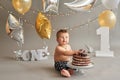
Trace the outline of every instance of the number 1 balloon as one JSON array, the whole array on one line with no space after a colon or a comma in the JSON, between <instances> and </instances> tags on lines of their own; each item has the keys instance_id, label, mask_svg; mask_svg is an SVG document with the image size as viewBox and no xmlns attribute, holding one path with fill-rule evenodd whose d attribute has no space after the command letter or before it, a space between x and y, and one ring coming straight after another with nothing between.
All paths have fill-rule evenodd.
<instances>
[{"instance_id":1,"label":"number 1 balloon","mask_svg":"<svg viewBox=\"0 0 120 80\"><path fill-rule=\"evenodd\" d=\"M67 3L64 3L64 5L65 5L69 8L76 11L86 11L91 9L97 0L75 0L75 1Z\"/></svg>"},{"instance_id":2,"label":"number 1 balloon","mask_svg":"<svg viewBox=\"0 0 120 80\"><path fill-rule=\"evenodd\" d=\"M57 14L58 13L59 1L60 0L42 0L43 4L43 9L45 13L51 13L49 14L53 13Z\"/></svg>"},{"instance_id":3,"label":"number 1 balloon","mask_svg":"<svg viewBox=\"0 0 120 80\"><path fill-rule=\"evenodd\" d=\"M17 22L17 19L11 14L9 14L6 24L6 32L10 38L16 41L17 41L18 45L18 46L22 47L22 44L24 44L23 31L23 29L21 23L20 24L18 20Z\"/></svg>"}]
</instances>

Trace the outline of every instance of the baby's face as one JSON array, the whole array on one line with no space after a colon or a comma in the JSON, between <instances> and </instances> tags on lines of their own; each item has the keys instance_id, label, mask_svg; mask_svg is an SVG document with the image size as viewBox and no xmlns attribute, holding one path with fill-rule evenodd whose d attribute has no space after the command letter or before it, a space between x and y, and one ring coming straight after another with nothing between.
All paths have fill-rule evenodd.
<instances>
[{"instance_id":1,"label":"baby's face","mask_svg":"<svg viewBox=\"0 0 120 80\"><path fill-rule=\"evenodd\" d=\"M67 33L60 33L58 38L57 39L58 43L61 45L65 45L69 43L69 34Z\"/></svg>"}]
</instances>

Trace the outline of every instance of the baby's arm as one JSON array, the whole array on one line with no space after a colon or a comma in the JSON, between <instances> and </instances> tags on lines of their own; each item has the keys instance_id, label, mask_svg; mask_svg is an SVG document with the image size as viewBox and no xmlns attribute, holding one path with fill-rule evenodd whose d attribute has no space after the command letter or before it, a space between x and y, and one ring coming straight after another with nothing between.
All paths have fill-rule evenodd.
<instances>
[{"instance_id":1,"label":"baby's arm","mask_svg":"<svg viewBox=\"0 0 120 80\"><path fill-rule=\"evenodd\" d=\"M81 52L78 50L70 50L72 49L68 50L64 49L63 47L58 46L57 45L56 50L57 53L69 56L72 56L74 54L79 54Z\"/></svg>"}]
</instances>

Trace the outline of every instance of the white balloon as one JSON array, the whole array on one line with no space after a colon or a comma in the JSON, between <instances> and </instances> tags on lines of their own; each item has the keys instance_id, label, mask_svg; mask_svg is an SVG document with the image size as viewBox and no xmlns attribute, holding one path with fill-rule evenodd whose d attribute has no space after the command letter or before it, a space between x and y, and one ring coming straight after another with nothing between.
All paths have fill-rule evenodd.
<instances>
[{"instance_id":1,"label":"white balloon","mask_svg":"<svg viewBox=\"0 0 120 80\"><path fill-rule=\"evenodd\" d=\"M57 14L58 13L59 1L60 0L43 0L43 9L45 13L51 13L49 14L53 13Z\"/></svg>"},{"instance_id":2,"label":"white balloon","mask_svg":"<svg viewBox=\"0 0 120 80\"><path fill-rule=\"evenodd\" d=\"M75 1L67 3L64 3L64 5L65 5L69 8L76 11L86 11L91 9L97 0L75 0Z\"/></svg>"},{"instance_id":3,"label":"white balloon","mask_svg":"<svg viewBox=\"0 0 120 80\"><path fill-rule=\"evenodd\" d=\"M10 38L16 41L17 41L18 45L18 46L22 47L22 44L24 44L23 29L23 28L21 24L22 23L18 23L20 22L11 14L9 14L8 19L6 25L6 31L8 35L9 37L10 35Z\"/></svg>"},{"instance_id":4,"label":"white balloon","mask_svg":"<svg viewBox=\"0 0 120 80\"><path fill-rule=\"evenodd\" d=\"M102 0L102 4L108 9L113 9L118 8L118 7L120 0Z\"/></svg>"}]
</instances>

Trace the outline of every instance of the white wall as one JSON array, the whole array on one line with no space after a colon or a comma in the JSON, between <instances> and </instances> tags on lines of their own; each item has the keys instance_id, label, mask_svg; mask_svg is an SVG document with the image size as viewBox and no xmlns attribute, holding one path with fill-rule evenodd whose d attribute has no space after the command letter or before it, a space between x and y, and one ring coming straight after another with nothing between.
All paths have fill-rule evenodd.
<instances>
[{"instance_id":1,"label":"white wall","mask_svg":"<svg viewBox=\"0 0 120 80\"><path fill-rule=\"evenodd\" d=\"M64 14L64 17L60 15L54 16L49 17L52 24L52 28L56 31L52 31L51 39L49 40L44 39L46 40L40 38L36 32L34 25L37 14L37 12L35 13L32 12L35 10L42 10L42 5L41 0L33 0L31 10L24 15L20 15L19 13L15 11L12 5L11 0L0 0L0 6L5 6L2 8L0 8L0 52L1 50L0 54L4 55L8 54L12 54L14 50L16 50L20 49L17 44L15 40L10 39L6 33L5 28L7 18L9 13L7 12L12 12L13 15L17 18L18 18L21 16L22 16L24 20L28 20L33 24L24 23L24 27L23 25L24 31L24 40L25 42L23 46L23 50L29 49L38 49L43 47L44 46L45 46L44 42L48 45L50 53L53 54L55 46L57 45L55 35L57 30L62 28L69 27L73 27L73 29L69 31L70 35L70 43L73 49L78 49L83 48L85 42L85 44L87 44L91 45L94 49L99 49L99 42L100 38L97 34L96 36L96 29L100 28L99 27L99 25L97 19L92 22L88 21L98 17L99 14L104 10L105 10L104 6L101 4L100 6L100 0L97 0L97 2L91 12L76 12L69 9L64 5L62 4L65 2L70 2L74 0L60 0L59 11L59 12ZM119 31L120 29L119 24L120 26L120 11L118 11L116 17L117 15L117 21L116 26L112 29L110 31L110 40L111 48L115 47L119 47L120 45L119 41L120 39ZM75 28L75 25L79 25L83 24L85 23L87 24ZM72 11L69 16L66 16L65 14L69 12L70 11ZM119 10L120 8L120 4L118 9Z\"/></svg>"}]
</instances>

